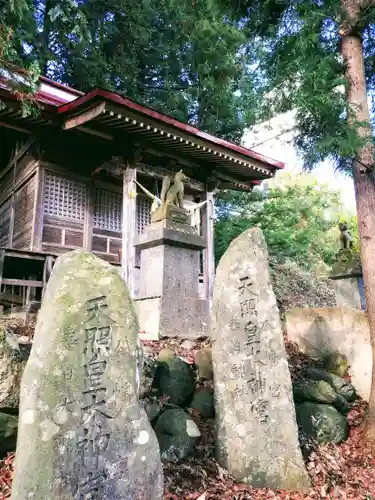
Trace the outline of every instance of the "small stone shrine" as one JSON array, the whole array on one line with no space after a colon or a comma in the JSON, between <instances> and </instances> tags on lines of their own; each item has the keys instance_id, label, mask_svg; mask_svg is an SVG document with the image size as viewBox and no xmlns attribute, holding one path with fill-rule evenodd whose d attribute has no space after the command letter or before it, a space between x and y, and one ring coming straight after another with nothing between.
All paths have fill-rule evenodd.
<instances>
[{"instance_id":1,"label":"small stone shrine","mask_svg":"<svg viewBox=\"0 0 375 500\"><path fill-rule=\"evenodd\" d=\"M163 187L161 195L161 205L152 215L151 223L138 238L135 247L141 250L141 276L139 290L139 296L135 301L139 318L141 330L156 339L160 336L167 336L194 337L208 334L209 306L208 300L199 297L199 267L200 251L206 247L205 239L197 233L197 229L190 225L189 213L183 208L183 180L187 179L181 171L176 174L172 186L167 176L163 182Z\"/></svg>"},{"instance_id":2,"label":"small stone shrine","mask_svg":"<svg viewBox=\"0 0 375 500\"><path fill-rule=\"evenodd\" d=\"M343 306L352 307L356 309L366 310L366 303L363 278L362 269L359 253L351 250L352 249L341 249L337 255L329 276L335 293L336 302L338 306Z\"/></svg>"},{"instance_id":3,"label":"small stone shrine","mask_svg":"<svg viewBox=\"0 0 375 500\"><path fill-rule=\"evenodd\" d=\"M336 256L335 262L333 263L330 275L331 282L335 293L336 302L338 306L343 306L366 310L366 303L362 267L359 253L354 244L353 238L349 230L346 222L339 222L340 238L340 245L341 247Z\"/></svg>"},{"instance_id":4,"label":"small stone shrine","mask_svg":"<svg viewBox=\"0 0 375 500\"><path fill-rule=\"evenodd\" d=\"M230 472L237 480L258 487L305 490L309 488L309 479L305 469L299 444L291 381L276 300L270 282L267 247L261 229L253 228L243 233L232 242L218 265L214 289L211 334L213 338L213 359L217 436L216 441L218 462Z\"/></svg>"},{"instance_id":5,"label":"small stone shrine","mask_svg":"<svg viewBox=\"0 0 375 500\"><path fill-rule=\"evenodd\" d=\"M104 261L83 250L76 250L58 258L47 287L38 319L33 347L22 379L18 437L12 496L12 500L94 500L111 499L161 500L163 496L163 476L158 442L145 413L138 403L138 393L142 360L142 351L138 335L139 329L133 305L125 285L117 271Z\"/></svg>"}]
</instances>

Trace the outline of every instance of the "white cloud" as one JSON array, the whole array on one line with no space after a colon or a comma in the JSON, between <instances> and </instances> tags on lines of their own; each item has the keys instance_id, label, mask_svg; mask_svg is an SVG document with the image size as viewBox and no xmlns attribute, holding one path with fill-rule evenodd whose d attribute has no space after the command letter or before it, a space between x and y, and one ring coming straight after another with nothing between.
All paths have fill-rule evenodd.
<instances>
[{"instance_id":1,"label":"white cloud","mask_svg":"<svg viewBox=\"0 0 375 500\"><path fill-rule=\"evenodd\" d=\"M276 159L285 163L287 172L302 172L302 160L298 156L296 151L292 143L295 132L295 113L291 111L287 113L278 115L267 121L253 127L249 130L245 130L242 140L244 146L269 157ZM344 207L350 212L356 214L355 198L353 182L349 177L334 171L333 166L328 162L322 162L312 173L316 179L340 191Z\"/></svg>"}]
</instances>

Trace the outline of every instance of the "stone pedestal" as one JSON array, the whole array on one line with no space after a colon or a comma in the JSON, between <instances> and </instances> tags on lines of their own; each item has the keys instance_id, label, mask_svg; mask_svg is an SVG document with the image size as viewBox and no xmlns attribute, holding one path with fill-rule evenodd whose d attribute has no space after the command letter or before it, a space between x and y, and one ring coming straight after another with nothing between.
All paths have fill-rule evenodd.
<instances>
[{"instance_id":1,"label":"stone pedestal","mask_svg":"<svg viewBox=\"0 0 375 500\"><path fill-rule=\"evenodd\" d=\"M341 306L352 307L352 308L366 310L366 302L364 292L364 287L362 271L359 254L348 249L341 249L338 253L336 260L332 267L330 278L332 281L332 286L335 292L337 306Z\"/></svg>"},{"instance_id":2,"label":"stone pedestal","mask_svg":"<svg viewBox=\"0 0 375 500\"><path fill-rule=\"evenodd\" d=\"M190 225L190 214L185 210L177 207L171 204L166 204L168 205L163 205L159 207L156 211L151 214L151 222L153 223L161 221L166 219L186 225Z\"/></svg>"},{"instance_id":3,"label":"stone pedestal","mask_svg":"<svg viewBox=\"0 0 375 500\"><path fill-rule=\"evenodd\" d=\"M165 336L195 337L208 334L209 301L199 297L199 265L200 251L207 246L204 238L198 235L192 226L168 219L164 219L156 222L152 222L138 238L135 247L141 249L141 272L139 288L139 296L135 301L140 324L140 330L145 338L154 339Z\"/></svg>"}]
</instances>

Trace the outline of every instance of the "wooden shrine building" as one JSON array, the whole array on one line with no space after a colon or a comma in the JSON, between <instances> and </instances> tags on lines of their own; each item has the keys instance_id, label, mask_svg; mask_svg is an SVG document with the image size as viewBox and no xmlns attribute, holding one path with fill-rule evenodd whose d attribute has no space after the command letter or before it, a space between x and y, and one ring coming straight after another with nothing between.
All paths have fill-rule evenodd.
<instances>
[{"instance_id":1,"label":"wooden shrine building","mask_svg":"<svg viewBox=\"0 0 375 500\"><path fill-rule=\"evenodd\" d=\"M0 83L0 158L0 304L25 306L28 302L40 300L55 258L63 252L78 248L85 248L120 268L133 296L137 296L137 284L141 273L139 256L133 247L135 239L150 221L151 198L145 196L142 186L157 196L163 175L172 175L181 168L191 178L185 185L186 205L207 201L200 210L199 233L206 238L207 248L202 252L201 295L211 299L214 270L213 241L213 194L216 189L250 190L263 179L270 178L283 164L209 134L108 91L97 89L85 94L42 77L36 99L40 109L37 115L23 116L21 103L7 89L6 80Z\"/></svg>"}]
</instances>

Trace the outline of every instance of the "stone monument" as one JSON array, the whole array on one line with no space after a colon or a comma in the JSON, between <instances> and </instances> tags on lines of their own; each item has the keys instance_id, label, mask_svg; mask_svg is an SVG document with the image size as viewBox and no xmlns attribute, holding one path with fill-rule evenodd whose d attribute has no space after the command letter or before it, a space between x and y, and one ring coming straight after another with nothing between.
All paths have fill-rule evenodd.
<instances>
[{"instance_id":1,"label":"stone monument","mask_svg":"<svg viewBox=\"0 0 375 500\"><path fill-rule=\"evenodd\" d=\"M261 229L253 228L243 233L232 242L218 265L214 287L211 333L213 338L213 359L217 432L216 451L218 462L224 467L239 481L248 483L255 487L266 487L278 489L293 489L304 491L309 488L309 479L305 469L299 444L291 380L276 301L270 282L266 244Z\"/></svg>"},{"instance_id":2,"label":"stone monument","mask_svg":"<svg viewBox=\"0 0 375 500\"><path fill-rule=\"evenodd\" d=\"M162 500L163 494L163 477L158 441L145 413L138 403L138 394L142 361L142 351L138 336L139 329L133 305L125 285L117 271L104 261L83 250L76 250L58 258L49 281L38 318L33 347L22 378L18 438L12 496L12 500L87 500L112 499Z\"/></svg>"},{"instance_id":3,"label":"stone monument","mask_svg":"<svg viewBox=\"0 0 375 500\"><path fill-rule=\"evenodd\" d=\"M183 207L183 198L184 190L183 181L188 179L181 170L175 176L172 186L169 177L164 177L161 195L161 206L153 212L151 222L139 237L135 245L141 252L141 272L139 288L139 295L135 302L139 318L141 331L146 333L148 337L156 339L160 336L171 336L192 337L208 334L209 310L209 301L199 297L199 267L200 251L207 246L204 238L198 234L196 229L190 225L189 214Z\"/></svg>"},{"instance_id":4,"label":"stone monument","mask_svg":"<svg viewBox=\"0 0 375 500\"><path fill-rule=\"evenodd\" d=\"M347 224L344 222L339 224L341 249L338 252L330 274L330 279L335 292L336 302L338 306L343 306L366 310L366 303L361 262L359 252L355 250L353 243L353 239L347 228Z\"/></svg>"}]
</instances>

